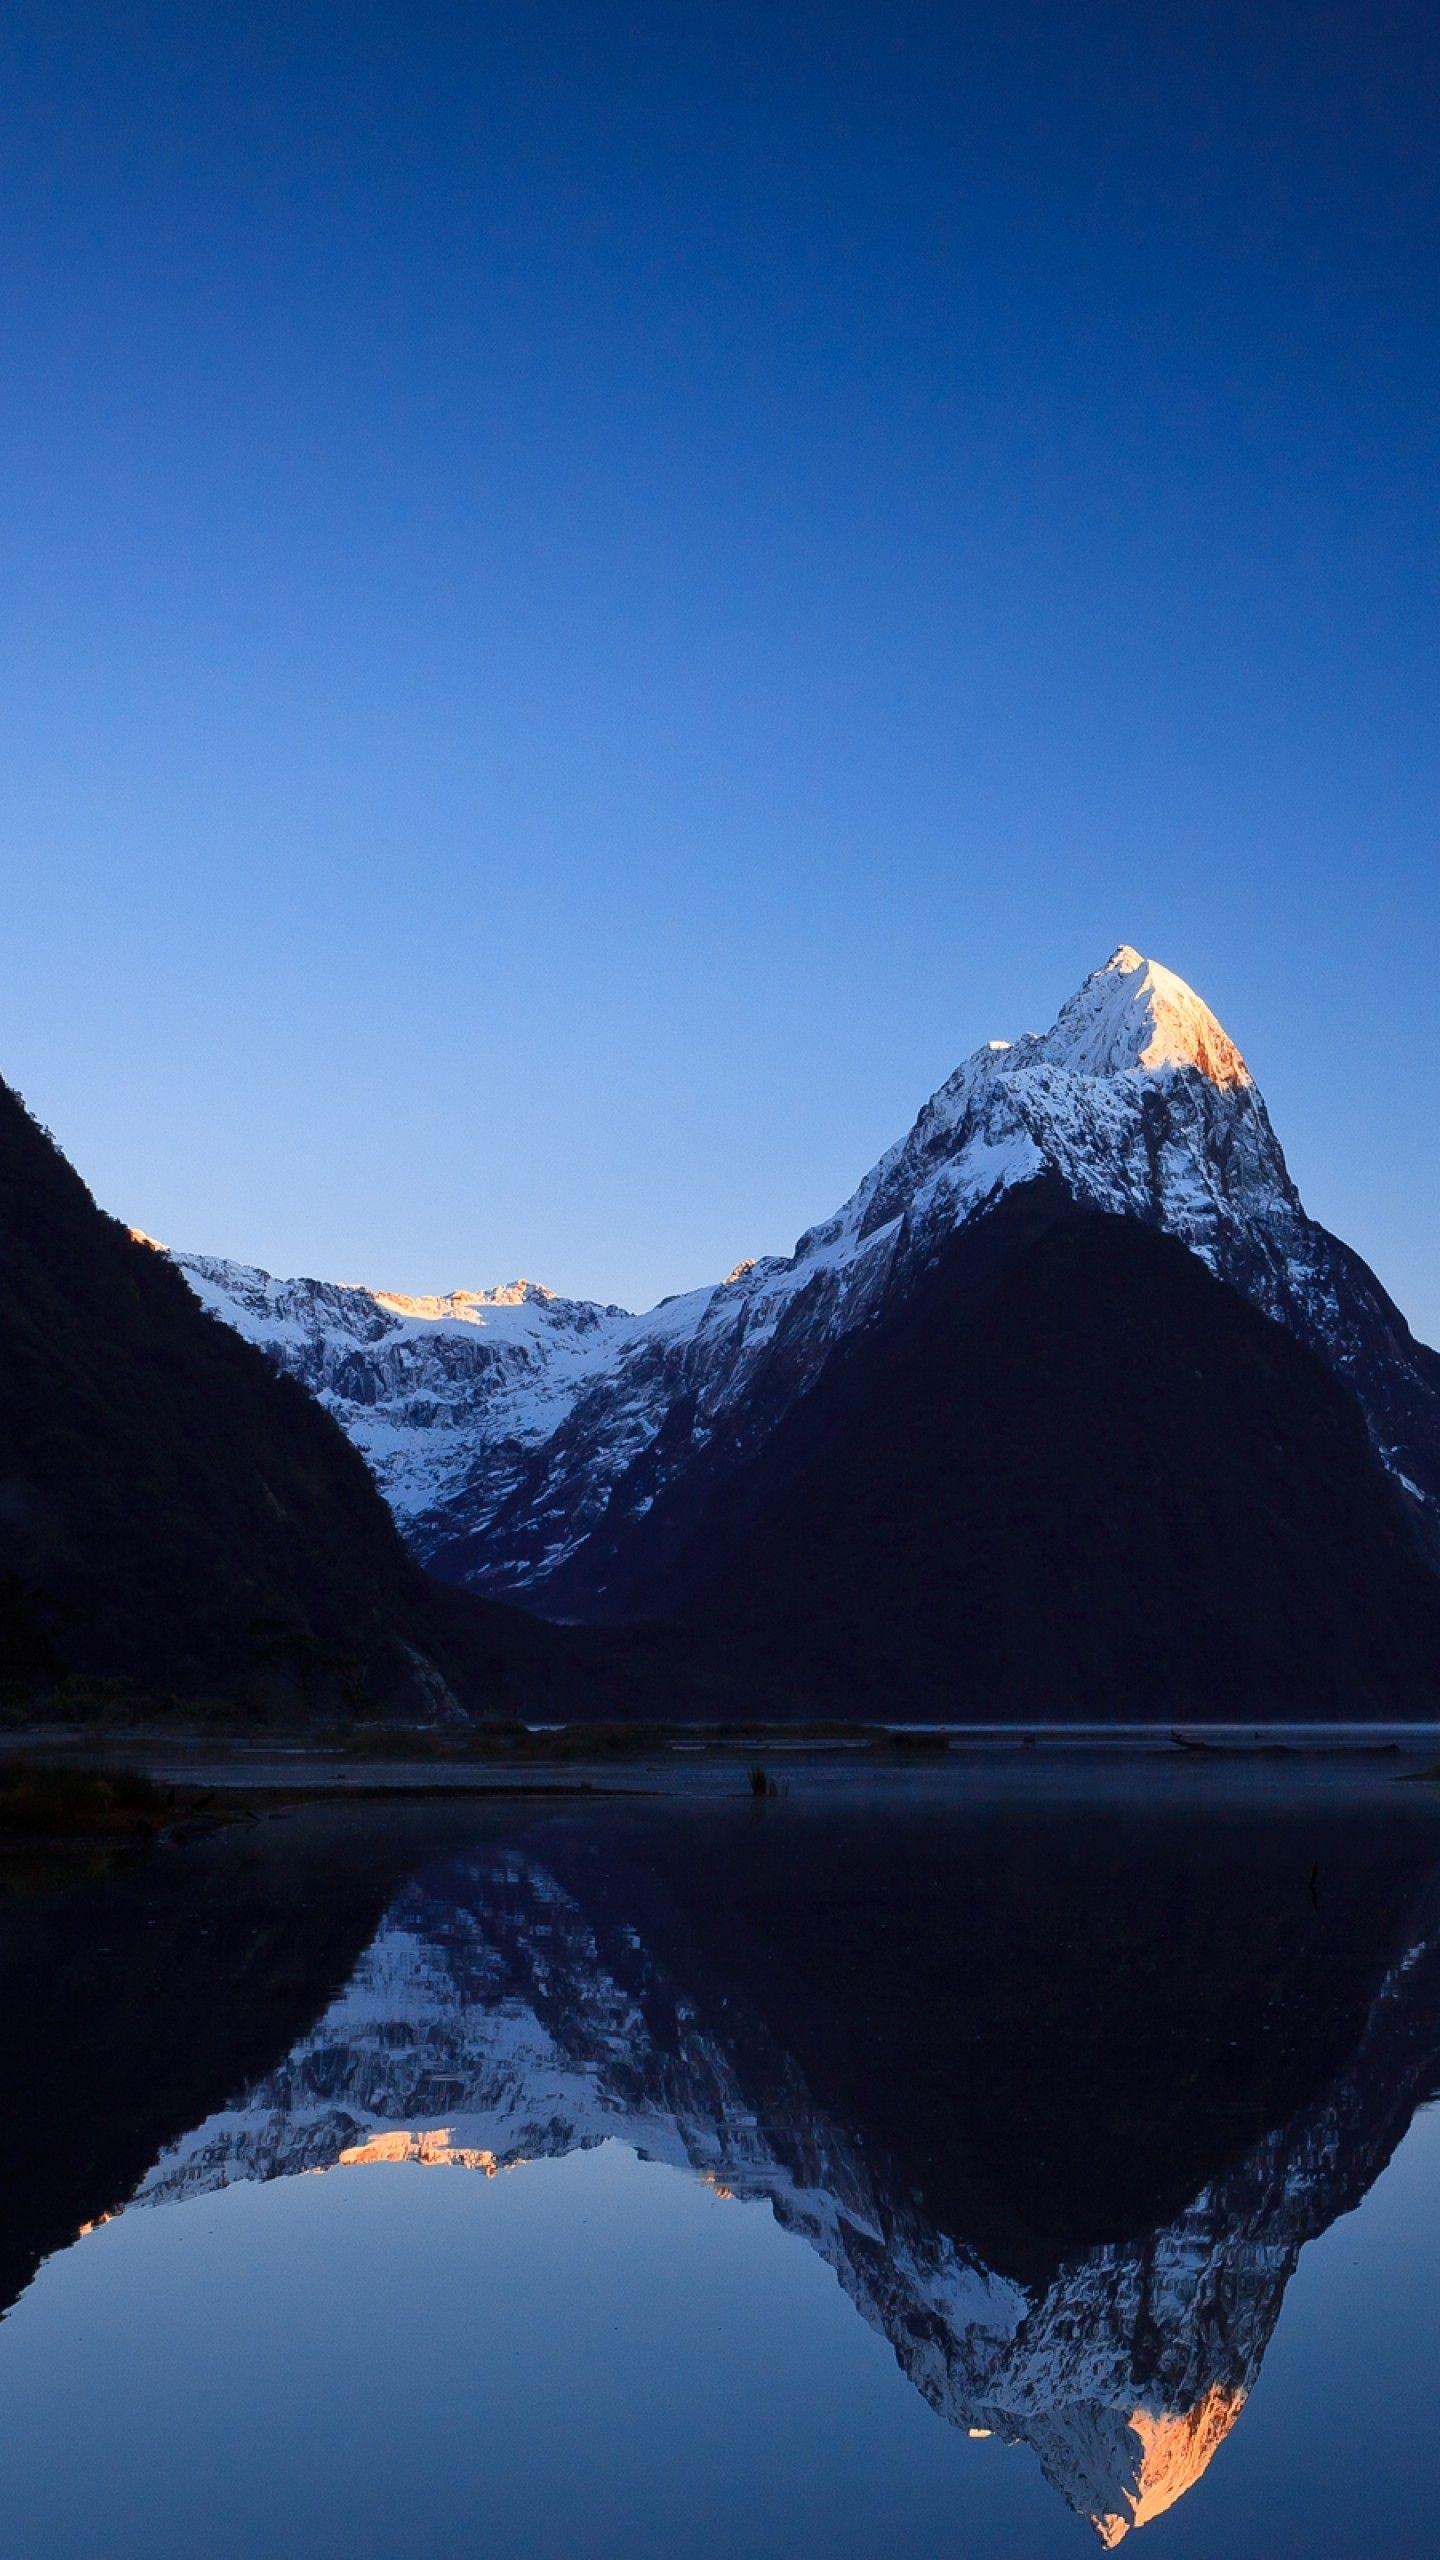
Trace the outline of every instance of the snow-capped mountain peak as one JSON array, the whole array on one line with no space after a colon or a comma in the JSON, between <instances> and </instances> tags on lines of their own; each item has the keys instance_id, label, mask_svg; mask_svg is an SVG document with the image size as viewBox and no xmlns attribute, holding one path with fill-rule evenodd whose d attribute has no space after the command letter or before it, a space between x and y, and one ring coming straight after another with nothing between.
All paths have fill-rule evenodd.
<instances>
[{"instance_id":1,"label":"snow-capped mountain peak","mask_svg":"<svg viewBox=\"0 0 1440 2560\"><path fill-rule=\"evenodd\" d=\"M241 1265L180 1253L174 1257L202 1301L313 1388L360 1446L420 1553L448 1575L578 1617L617 1609L623 1597L613 1558L698 1459L713 1470L721 1448L751 1453L814 1382L833 1348L895 1303L953 1238L1021 1184L1056 1179L1078 1208L1136 1219L1172 1233L1221 1277L1317 1351L1357 1392L1381 1455L1426 1514L1440 1523L1440 1371L1363 1265L1305 1215L1262 1099L1239 1050L1200 996L1171 971L1124 944L1072 994L1049 1031L983 1045L963 1061L834 1215L805 1231L791 1253L739 1261L724 1281L667 1299L644 1315L557 1296L533 1281L429 1297L274 1278Z\"/></svg>"},{"instance_id":2,"label":"snow-capped mountain peak","mask_svg":"<svg viewBox=\"0 0 1440 2560\"><path fill-rule=\"evenodd\" d=\"M1167 1227L1216 1266L1216 1228L1229 1216L1299 1214L1299 1204L1263 1104L1239 1050L1201 998L1174 973L1123 945L1066 1001L1049 1031L989 1042L969 1055L923 1107L909 1133L884 1155L837 1217L801 1238L797 1259L836 1239L848 1223L867 1238L899 1214L926 1227L960 1225L1000 1191L1048 1170L1059 1172L1079 1200Z\"/></svg>"},{"instance_id":3,"label":"snow-capped mountain peak","mask_svg":"<svg viewBox=\"0 0 1440 2560\"><path fill-rule=\"evenodd\" d=\"M987 1072L1006 1076L1046 1067L1068 1074L1105 1079L1135 1073L1156 1074L1169 1070L1195 1070L1218 1088L1253 1086L1253 1079L1240 1051L1204 1000L1177 974L1124 944L1067 999L1049 1031L989 1040L958 1067L941 1092L948 1094Z\"/></svg>"},{"instance_id":4,"label":"snow-capped mountain peak","mask_svg":"<svg viewBox=\"0 0 1440 2560\"><path fill-rule=\"evenodd\" d=\"M1152 1073L1163 1068L1192 1068L1214 1085L1247 1085L1254 1080L1240 1052L1202 998L1175 973L1123 943L1061 1009L1056 1026L1038 1042L1049 1061L1082 1075L1124 1075L1137 1067Z\"/></svg>"},{"instance_id":5,"label":"snow-capped mountain peak","mask_svg":"<svg viewBox=\"0 0 1440 2560\"><path fill-rule=\"evenodd\" d=\"M1137 1070L1194 1069L1218 1087L1250 1085L1253 1080L1241 1054L1204 1001L1175 973L1122 944L1100 970L1094 971L1063 1007L1051 1032L1014 1046L1007 1052L1012 1065L1040 1059L1073 1072L1105 1076Z\"/></svg>"}]
</instances>

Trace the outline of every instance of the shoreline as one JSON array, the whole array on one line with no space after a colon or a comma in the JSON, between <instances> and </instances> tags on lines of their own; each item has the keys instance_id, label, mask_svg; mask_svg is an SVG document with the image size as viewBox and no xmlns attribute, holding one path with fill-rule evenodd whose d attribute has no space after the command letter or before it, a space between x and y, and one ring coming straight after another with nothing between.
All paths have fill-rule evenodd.
<instances>
[{"instance_id":1,"label":"shoreline","mask_svg":"<svg viewBox=\"0 0 1440 2560\"><path fill-rule=\"evenodd\" d=\"M791 1781L930 1779L988 1774L1006 1780L1129 1771L1270 1774L1327 1770L1391 1782L1440 1777L1440 1724L1397 1723L1388 1725L996 1726L834 1725L810 1731L779 1724L735 1728L539 1726L466 1734L392 1728L340 1735L224 1735L159 1727L121 1730L52 1725L13 1729L0 1736L0 1776L23 1767L103 1774L132 1771L162 1786L256 1799L267 1808L322 1801L531 1798L579 1801L746 1790L749 1778L764 1773L782 1794Z\"/></svg>"}]
</instances>

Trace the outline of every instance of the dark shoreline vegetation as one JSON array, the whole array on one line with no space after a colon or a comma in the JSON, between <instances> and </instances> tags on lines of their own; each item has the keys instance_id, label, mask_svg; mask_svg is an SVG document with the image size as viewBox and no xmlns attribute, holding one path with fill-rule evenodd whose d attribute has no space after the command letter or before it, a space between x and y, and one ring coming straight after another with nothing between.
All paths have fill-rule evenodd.
<instances>
[{"instance_id":1,"label":"dark shoreline vegetation","mask_svg":"<svg viewBox=\"0 0 1440 2560\"><path fill-rule=\"evenodd\" d=\"M0 1767L0 1839L56 1839L74 1835L148 1842L173 1825L190 1809L173 1786L163 1786L138 1769L118 1768L111 1770L27 1757Z\"/></svg>"}]
</instances>

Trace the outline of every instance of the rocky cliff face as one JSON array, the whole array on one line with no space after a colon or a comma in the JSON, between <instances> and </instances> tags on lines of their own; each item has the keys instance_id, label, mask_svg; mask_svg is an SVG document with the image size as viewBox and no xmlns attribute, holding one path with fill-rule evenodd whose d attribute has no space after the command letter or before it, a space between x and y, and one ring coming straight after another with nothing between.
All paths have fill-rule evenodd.
<instances>
[{"instance_id":1,"label":"rocky cliff face","mask_svg":"<svg viewBox=\"0 0 1440 2560\"><path fill-rule=\"evenodd\" d=\"M1308 2107L1244 2154L1161 2229L1070 2257L1045 2284L1028 2285L987 2265L962 2234L938 2228L859 2138L817 2107L799 2070L737 2001L711 2013L616 1914L593 1916L532 1856L506 1849L431 1870L401 1891L348 1986L280 2066L159 2158L128 2208L155 2208L235 2182L402 2161L498 2174L612 2138L771 2210L825 2258L861 2315L889 2340L906 2375L949 2423L1030 2447L1052 2485L1109 2549L1193 2487L1245 2406L1302 2247L1367 2191L1435 2076L1440 1917L1431 1895L1409 1913L1352 2056Z\"/></svg>"},{"instance_id":2,"label":"rocky cliff face","mask_svg":"<svg viewBox=\"0 0 1440 2560\"><path fill-rule=\"evenodd\" d=\"M266 1275L193 1254L175 1257L203 1301L316 1391L363 1450L418 1552L447 1577L577 1619L605 1613L603 1556L624 1538L643 1548L650 1509L684 1482L722 1435L735 1458L753 1452L815 1381L834 1347L905 1296L948 1239L982 1219L1006 1193L1041 1176L1057 1177L1075 1202L1162 1228L1317 1353L1353 1389L1422 1542L1440 1562L1440 1368L1360 1259L1305 1215L1259 1092L1239 1051L1202 1001L1172 973L1124 947L1087 979L1047 1033L986 1045L960 1066L836 1214L801 1237L792 1255L740 1264L725 1282L666 1301L645 1316L554 1297L532 1285L423 1301Z\"/></svg>"}]
</instances>

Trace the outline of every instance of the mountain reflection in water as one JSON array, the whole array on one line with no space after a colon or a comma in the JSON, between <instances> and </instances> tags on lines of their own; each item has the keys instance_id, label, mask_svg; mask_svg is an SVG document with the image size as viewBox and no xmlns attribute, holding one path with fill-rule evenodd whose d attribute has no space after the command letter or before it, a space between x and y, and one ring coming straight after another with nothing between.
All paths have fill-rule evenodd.
<instances>
[{"instance_id":1,"label":"mountain reflection in water","mask_svg":"<svg viewBox=\"0 0 1440 2560\"><path fill-rule=\"evenodd\" d=\"M227 1842L175 1855L157 1906L153 1881L61 1898L73 1929L86 1917L109 1932L87 1990L22 1982L24 1944L0 1969L8 2026L23 2002L39 2079L68 2071L94 2126L110 2103L149 2161L107 2188L102 2143L81 2166L93 2190L72 2223L162 2207L235 2184L402 2161L495 2174L615 2140L738 2198L761 2199L824 2260L923 2398L955 2428L1029 2446L1048 2482L1108 2548L1165 2513L1199 2481L1246 2407L1302 2248L1363 2197L1440 2076L1440 1842L1427 1804L1394 1812L1321 1792L1269 1809L1117 1801L967 1805L921 1789L861 1804L623 1806L456 1821L424 1860L414 1818L365 1859L295 1825L249 1851ZM204 1946L248 1875L253 1927L225 1941L216 1969L212 2054L203 2025ZM96 2040L100 2086L87 2091L86 2031L124 1975L121 2013ZM26 2257L24 2180L9 2192L3 2238L17 2267ZM179 2013L184 2054L151 2078L150 2119L140 2085ZM38 2248L55 2244L31 2198Z\"/></svg>"}]
</instances>

